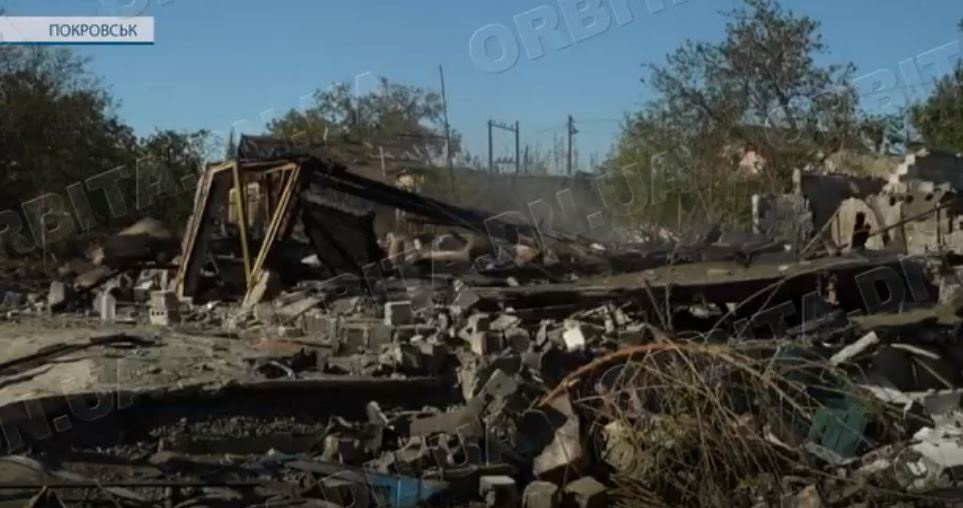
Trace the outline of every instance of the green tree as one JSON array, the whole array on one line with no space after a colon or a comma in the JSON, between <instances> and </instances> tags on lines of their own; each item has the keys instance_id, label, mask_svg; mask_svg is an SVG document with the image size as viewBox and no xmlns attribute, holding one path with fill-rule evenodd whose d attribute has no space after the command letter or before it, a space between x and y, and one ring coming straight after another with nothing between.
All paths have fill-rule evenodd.
<instances>
[{"instance_id":1,"label":"green tree","mask_svg":"<svg viewBox=\"0 0 963 508\"><path fill-rule=\"evenodd\" d=\"M775 0L744 0L742 5L728 13L724 40L716 43L687 41L667 57L664 65L647 64L648 76L644 80L656 94L641 111L627 118L620 139L607 167L621 173L625 167L644 174L630 180L645 188L632 190L633 202L660 220L685 208L707 220L748 218L749 204L748 194L756 184L776 192L787 187L792 170L821 162L830 155L858 139L856 95L849 83L853 65L817 66L815 57L827 50L818 30L818 21L781 8ZM741 168L748 152L759 156L759 176L748 178ZM652 187L659 187L659 195L674 194L675 198L653 200ZM662 208L650 210L657 201Z\"/></svg>"},{"instance_id":2,"label":"green tree","mask_svg":"<svg viewBox=\"0 0 963 508\"><path fill-rule=\"evenodd\" d=\"M147 215L163 220L177 229L190 213L197 170L210 155L209 135L204 131L192 132L159 131L139 140L116 113L116 103L97 77L89 70L89 61L64 48L0 46L0 171L5 181L0 194L9 209L17 210L23 202L51 193L64 196L68 187L111 170L121 169L119 184L126 212L122 217L113 217L104 192L88 193L95 223L84 220L83 226L97 225L102 226L55 239L52 248L75 253L91 239Z\"/></svg>"},{"instance_id":3,"label":"green tree","mask_svg":"<svg viewBox=\"0 0 963 508\"><path fill-rule=\"evenodd\" d=\"M896 146L905 146L905 114L869 114L860 119L858 126L859 135L874 154L883 155L892 152Z\"/></svg>"},{"instance_id":4,"label":"green tree","mask_svg":"<svg viewBox=\"0 0 963 508\"><path fill-rule=\"evenodd\" d=\"M131 129L118 118L114 101L107 90L89 70L89 62L69 50L60 48L0 46L0 168L5 184L0 191L0 199L7 203L18 203L46 192L63 192L66 186L98 173L127 163L136 146L136 139Z\"/></svg>"},{"instance_id":5,"label":"green tree","mask_svg":"<svg viewBox=\"0 0 963 508\"><path fill-rule=\"evenodd\" d=\"M963 152L963 61L959 61L952 73L939 79L936 83L934 92L926 101L911 108L911 120L914 127L925 143L932 147L959 152ZM963 33L963 20L958 26Z\"/></svg>"},{"instance_id":6,"label":"green tree","mask_svg":"<svg viewBox=\"0 0 963 508\"><path fill-rule=\"evenodd\" d=\"M205 130L190 131L160 130L140 140L137 152L139 156L136 171L130 174L136 178L128 179L128 195L134 196L139 215L152 217L163 221L176 231L182 230L193 208L194 189L204 164L214 150L209 132Z\"/></svg>"},{"instance_id":7,"label":"green tree","mask_svg":"<svg viewBox=\"0 0 963 508\"><path fill-rule=\"evenodd\" d=\"M365 144L372 147L383 146L422 160L440 162L444 159L445 149L443 106L440 94L423 88L392 83L381 77L379 88L363 95L356 95L348 84L338 84L326 90L317 90L313 104L301 111L293 109L269 124L268 129L271 134L306 144L325 144L337 151L348 151L351 145ZM451 139L452 156L456 157L460 151L460 135L452 130Z\"/></svg>"}]
</instances>

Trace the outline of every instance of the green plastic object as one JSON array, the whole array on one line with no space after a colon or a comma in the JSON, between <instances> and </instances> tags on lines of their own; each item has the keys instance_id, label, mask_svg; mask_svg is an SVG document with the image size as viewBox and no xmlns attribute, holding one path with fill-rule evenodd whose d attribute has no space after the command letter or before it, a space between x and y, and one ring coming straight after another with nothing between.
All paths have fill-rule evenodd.
<instances>
[{"instance_id":1,"label":"green plastic object","mask_svg":"<svg viewBox=\"0 0 963 508\"><path fill-rule=\"evenodd\" d=\"M816 412L808 433L808 439L847 458L855 456L857 450L860 444L865 441L865 430L869 420L866 408L861 402L850 397L837 397L821 401L826 405Z\"/></svg>"}]
</instances>

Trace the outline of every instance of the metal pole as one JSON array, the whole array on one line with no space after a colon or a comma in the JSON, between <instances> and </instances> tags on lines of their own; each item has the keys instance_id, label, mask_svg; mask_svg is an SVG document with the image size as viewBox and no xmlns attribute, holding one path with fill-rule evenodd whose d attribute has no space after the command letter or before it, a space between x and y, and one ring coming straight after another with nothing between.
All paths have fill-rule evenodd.
<instances>
[{"instance_id":1,"label":"metal pole","mask_svg":"<svg viewBox=\"0 0 963 508\"><path fill-rule=\"evenodd\" d=\"M516 121L514 130L515 132L515 158L516 174L519 174L521 169L520 150L520 136L519 121Z\"/></svg>"},{"instance_id":2,"label":"metal pole","mask_svg":"<svg viewBox=\"0 0 963 508\"><path fill-rule=\"evenodd\" d=\"M567 128L568 133L567 140L568 138L567 161L566 169L568 177L572 175L572 165L573 149L572 145L573 139L573 119L572 115L568 115L568 130Z\"/></svg>"},{"instance_id":3,"label":"metal pole","mask_svg":"<svg viewBox=\"0 0 963 508\"><path fill-rule=\"evenodd\" d=\"M488 149L489 169L489 173L494 173L493 147L493 120L490 119L488 122Z\"/></svg>"},{"instance_id":4,"label":"metal pole","mask_svg":"<svg viewBox=\"0 0 963 508\"><path fill-rule=\"evenodd\" d=\"M449 172L450 188L451 197L453 201L456 199L455 180L451 150L451 140L447 98L443 67L439 64L439 68L444 115L445 129L445 146L446 158Z\"/></svg>"},{"instance_id":5,"label":"metal pole","mask_svg":"<svg viewBox=\"0 0 963 508\"><path fill-rule=\"evenodd\" d=\"M389 183L387 174L385 154L383 147L383 145L379 145L380 164L382 172L383 180L385 183Z\"/></svg>"},{"instance_id":6,"label":"metal pole","mask_svg":"<svg viewBox=\"0 0 963 508\"><path fill-rule=\"evenodd\" d=\"M47 275L47 252L46 229L46 216L47 212L46 207L46 193L44 188L43 193L43 198L41 204L42 213L40 219L41 239L42 247L43 269L44 274Z\"/></svg>"}]
</instances>

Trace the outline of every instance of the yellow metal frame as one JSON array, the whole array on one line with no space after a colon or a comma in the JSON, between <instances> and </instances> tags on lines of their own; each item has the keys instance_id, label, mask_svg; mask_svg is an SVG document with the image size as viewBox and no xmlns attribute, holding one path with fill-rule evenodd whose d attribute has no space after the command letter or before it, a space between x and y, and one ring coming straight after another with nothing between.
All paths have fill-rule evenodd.
<instances>
[{"instance_id":1,"label":"yellow metal frame","mask_svg":"<svg viewBox=\"0 0 963 508\"><path fill-rule=\"evenodd\" d=\"M236 161L229 161L220 164L207 167L196 190L194 207L182 245L182 256L185 261L190 257L194 249L201 224L205 217L204 211L210 198L209 194L215 180L219 173L234 170L237 166ZM179 297L184 297L184 286L187 266L187 262L182 262L178 269L177 280L177 293Z\"/></svg>"},{"instance_id":2,"label":"yellow metal frame","mask_svg":"<svg viewBox=\"0 0 963 508\"><path fill-rule=\"evenodd\" d=\"M281 171L282 189L280 197L272 215L271 220L253 266L248 274L248 284L245 296L245 301L248 299L253 288L253 282L260 278L262 270L268 254L280 231L299 180L300 172L300 166L296 164L288 164L276 169Z\"/></svg>"},{"instance_id":3,"label":"yellow metal frame","mask_svg":"<svg viewBox=\"0 0 963 508\"><path fill-rule=\"evenodd\" d=\"M234 183L234 187L237 197L236 204L238 216L239 227L239 231L246 285L246 289L251 288L251 272L250 253L247 235L249 225L246 212L247 205L246 200L247 196L243 178L237 163L232 167L232 174Z\"/></svg>"},{"instance_id":4,"label":"yellow metal frame","mask_svg":"<svg viewBox=\"0 0 963 508\"><path fill-rule=\"evenodd\" d=\"M269 253L282 229L300 178L300 165L294 163L254 164L250 165L240 164L236 161L228 161L217 165L209 166L203 174L196 193L194 210L188 226L182 246L185 261L192 256L211 198L210 194L216 179L220 174L229 171L233 182L231 189L236 193L237 199L233 205L237 213L240 244L245 277L245 299L250 294L255 282L260 275ZM259 179L280 174L281 184L278 189L280 194L276 202L273 194L266 197L271 217L265 236L253 261L251 250L246 183L254 178ZM177 290L179 296L184 297L187 262L182 262L177 275ZM229 198L227 206L231 206Z\"/></svg>"}]
</instances>

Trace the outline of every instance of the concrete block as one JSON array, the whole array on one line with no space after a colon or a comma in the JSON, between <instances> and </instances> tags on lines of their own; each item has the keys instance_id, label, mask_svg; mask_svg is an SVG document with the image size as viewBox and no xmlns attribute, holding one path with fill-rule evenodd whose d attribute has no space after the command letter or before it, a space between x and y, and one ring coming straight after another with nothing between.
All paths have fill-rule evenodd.
<instances>
[{"instance_id":1,"label":"concrete block","mask_svg":"<svg viewBox=\"0 0 963 508\"><path fill-rule=\"evenodd\" d=\"M384 308L384 324L391 326L396 326L412 324L414 319L414 314L411 301L396 301L387 303Z\"/></svg>"},{"instance_id":2,"label":"concrete block","mask_svg":"<svg viewBox=\"0 0 963 508\"><path fill-rule=\"evenodd\" d=\"M481 438L486 430L482 424L482 413L485 408L484 401L474 399L467 404L453 411L437 413L428 416L418 417L410 421L409 432L410 436L423 437L441 433L458 436L462 439L473 439ZM449 452L436 447L433 452L439 452L444 455ZM442 463L446 463L448 459L444 459Z\"/></svg>"},{"instance_id":3,"label":"concrete block","mask_svg":"<svg viewBox=\"0 0 963 508\"><path fill-rule=\"evenodd\" d=\"M533 481L526 486L523 495L523 501L522 506L525 508L558 508L559 504L558 486L554 483L543 481Z\"/></svg>"},{"instance_id":4,"label":"concrete block","mask_svg":"<svg viewBox=\"0 0 963 508\"><path fill-rule=\"evenodd\" d=\"M490 324L490 329L498 331L505 331L511 328L517 327L521 322L521 318L516 315L503 313L497 316Z\"/></svg>"},{"instance_id":5,"label":"concrete block","mask_svg":"<svg viewBox=\"0 0 963 508\"><path fill-rule=\"evenodd\" d=\"M495 399L505 398L515 393L519 387L519 382L515 377L499 369L493 372L483 387L482 392L485 396Z\"/></svg>"},{"instance_id":6,"label":"concrete block","mask_svg":"<svg viewBox=\"0 0 963 508\"><path fill-rule=\"evenodd\" d=\"M116 299L109 289L99 295L96 300L96 305L98 313L102 322L107 323L112 323L116 321L117 315L117 303Z\"/></svg>"},{"instance_id":7,"label":"concrete block","mask_svg":"<svg viewBox=\"0 0 963 508\"><path fill-rule=\"evenodd\" d=\"M548 431L554 427L554 436L552 440L535 458L533 464L533 473L540 478L560 478L582 469L586 463L587 455L582 442L579 419L572 409L571 403L567 396L561 396L550 402L550 408L555 412L550 417L546 414L543 424L549 426ZM565 418L559 426L556 422L560 418Z\"/></svg>"},{"instance_id":8,"label":"concrete block","mask_svg":"<svg viewBox=\"0 0 963 508\"><path fill-rule=\"evenodd\" d=\"M382 323L374 323L368 330L368 348L372 351L379 351L384 346L391 343L394 329L393 327Z\"/></svg>"},{"instance_id":9,"label":"concrete block","mask_svg":"<svg viewBox=\"0 0 963 508\"><path fill-rule=\"evenodd\" d=\"M176 295L173 291L164 290L150 291L149 302L149 321L152 325L161 326L168 326L179 321L179 307Z\"/></svg>"},{"instance_id":10,"label":"concrete block","mask_svg":"<svg viewBox=\"0 0 963 508\"><path fill-rule=\"evenodd\" d=\"M570 499L580 508L603 508L608 506L607 490L604 485L592 477L587 476L579 479L566 485L564 491L566 498Z\"/></svg>"},{"instance_id":11,"label":"concrete block","mask_svg":"<svg viewBox=\"0 0 963 508\"><path fill-rule=\"evenodd\" d=\"M491 329L491 319L490 315L482 313L476 313L468 317L466 326L468 334L483 331L487 331Z\"/></svg>"},{"instance_id":12,"label":"concrete block","mask_svg":"<svg viewBox=\"0 0 963 508\"><path fill-rule=\"evenodd\" d=\"M47 305L49 310L54 310L62 308L67 302L67 300L70 295L70 290L65 283L58 281L52 281L49 287L47 299Z\"/></svg>"},{"instance_id":13,"label":"concrete block","mask_svg":"<svg viewBox=\"0 0 963 508\"><path fill-rule=\"evenodd\" d=\"M176 310L178 307L178 303L175 291L163 290L150 291L150 296L149 303L150 307L160 310Z\"/></svg>"},{"instance_id":14,"label":"concrete block","mask_svg":"<svg viewBox=\"0 0 963 508\"><path fill-rule=\"evenodd\" d=\"M456 314L462 312L469 310L480 301L480 296L470 287L460 281L456 281L454 285L455 295L452 304L456 309Z\"/></svg>"},{"instance_id":15,"label":"concrete block","mask_svg":"<svg viewBox=\"0 0 963 508\"><path fill-rule=\"evenodd\" d=\"M151 308L148 312L150 324L156 326L170 326L172 322L176 322L176 312L165 310L158 310Z\"/></svg>"},{"instance_id":16,"label":"concrete block","mask_svg":"<svg viewBox=\"0 0 963 508\"><path fill-rule=\"evenodd\" d=\"M520 354L528 351L531 345L531 340L529 332L522 328L515 327L505 331L505 337L508 348L509 347L515 352Z\"/></svg>"},{"instance_id":17,"label":"concrete block","mask_svg":"<svg viewBox=\"0 0 963 508\"><path fill-rule=\"evenodd\" d=\"M521 355L515 354L501 354L497 356L490 356L486 358L484 363L492 369L499 369L510 375L514 375L519 373L523 365Z\"/></svg>"},{"instance_id":18,"label":"concrete block","mask_svg":"<svg viewBox=\"0 0 963 508\"><path fill-rule=\"evenodd\" d=\"M306 334L319 339L332 339L338 336L338 318L328 314L320 309L312 309L305 313L303 317L302 324Z\"/></svg>"},{"instance_id":19,"label":"concrete block","mask_svg":"<svg viewBox=\"0 0 963 508\"><path fill-rule=\"evenodd\" d=\"M328 434L323 441L323 447L322 458L327 461L332 462L340 462L344 464L356 464L363 458L363 447L360 441L355 438L333 434Z\"/></svg>"},{"instance_id":20,"label":"concrete block","mask_svg":"<svg viewBox=\"0 0 963 508\"><path fill-rule=\"evenodd\" d=\"M563 332L562 337L567 349L570 351L574 351L584 349L586 345L586 336L581 326L577 325L570 328Z\"/></svg>"},{"instance_id":21,"label":"concrete block","mask_svg":"<svg viewBox=\"0 0 963 508\"><path fill-rule=\"evenodd\" d=\"M511 508L517 506L518 493L516 483L511 477L502 475L482 476L479 480L479 495L484 499L488 508Z\"/></svg>"},{"instance_id":22,"label":"concrete block","mask_svg":"<svg viewBox=\"0 0 963 508\"><path fill-rule=\"evenodd\" d=\"M140 282L132 288L133 300L136 302L148 302L150 297L150 293L156 288L152 280L147 280Z\"/></svg>"},{"instance_id":23,"label":"concrete block","mask_svg":"<svg viewBox=\"0 0 963 508\"><path fill-rule=\"evenodd\" d=\"M542 369L542 361L543 355L542 353L529 351L521 354L520 357L521 363L527 368L535 372L541 373Z\"/></svg>"},{"instance_id":24,"label":"concrete block","mask_svg":"<svg viewBox=\"0 0 963 508\"><path fill-rule=\"evenodd\" d=\"M366 329L355 326L346 326L340 329L337 340L339 345L337 354L343 355L347 355L366 352L367 348L367 342L368 338Z\"/></svg>"},{"instance_id":25,"label":"concrete block","mask_svg":"<svg viewBox=\"0 0 963 508\"><path fill-rule=\"evenodd\" d=\"M318 488L323 498L323 508L330 508L353 505L358 499L368 499L369 493L363 490L369 488L365 484L333 475L322 479L318 484Z\"/></svg>"},{"instance_id":26,"label":"concrete block","mask_svg":"<svg viewBox=\"0 0 963 508\"><path fill-rule=\"evenodd\" d=\"M503 348L503 339L500 333L488 331L478 331L469 335L467 341L472 352L480 356L485 356L496 353Z\"/></svg>"},{"instance_id":27,"label":"concrete block","mask_svg":"<svg viewBox=\"0 0 963 508\"><path fill-rule=\"evenodd\" d=\"M458 336L464 340L469 341L472 335L481 332L485 332L490 330L490 324L491 320L488 314L477 313L468 317L465 324L458 333Z\"/></svg>"}]
</instances>

